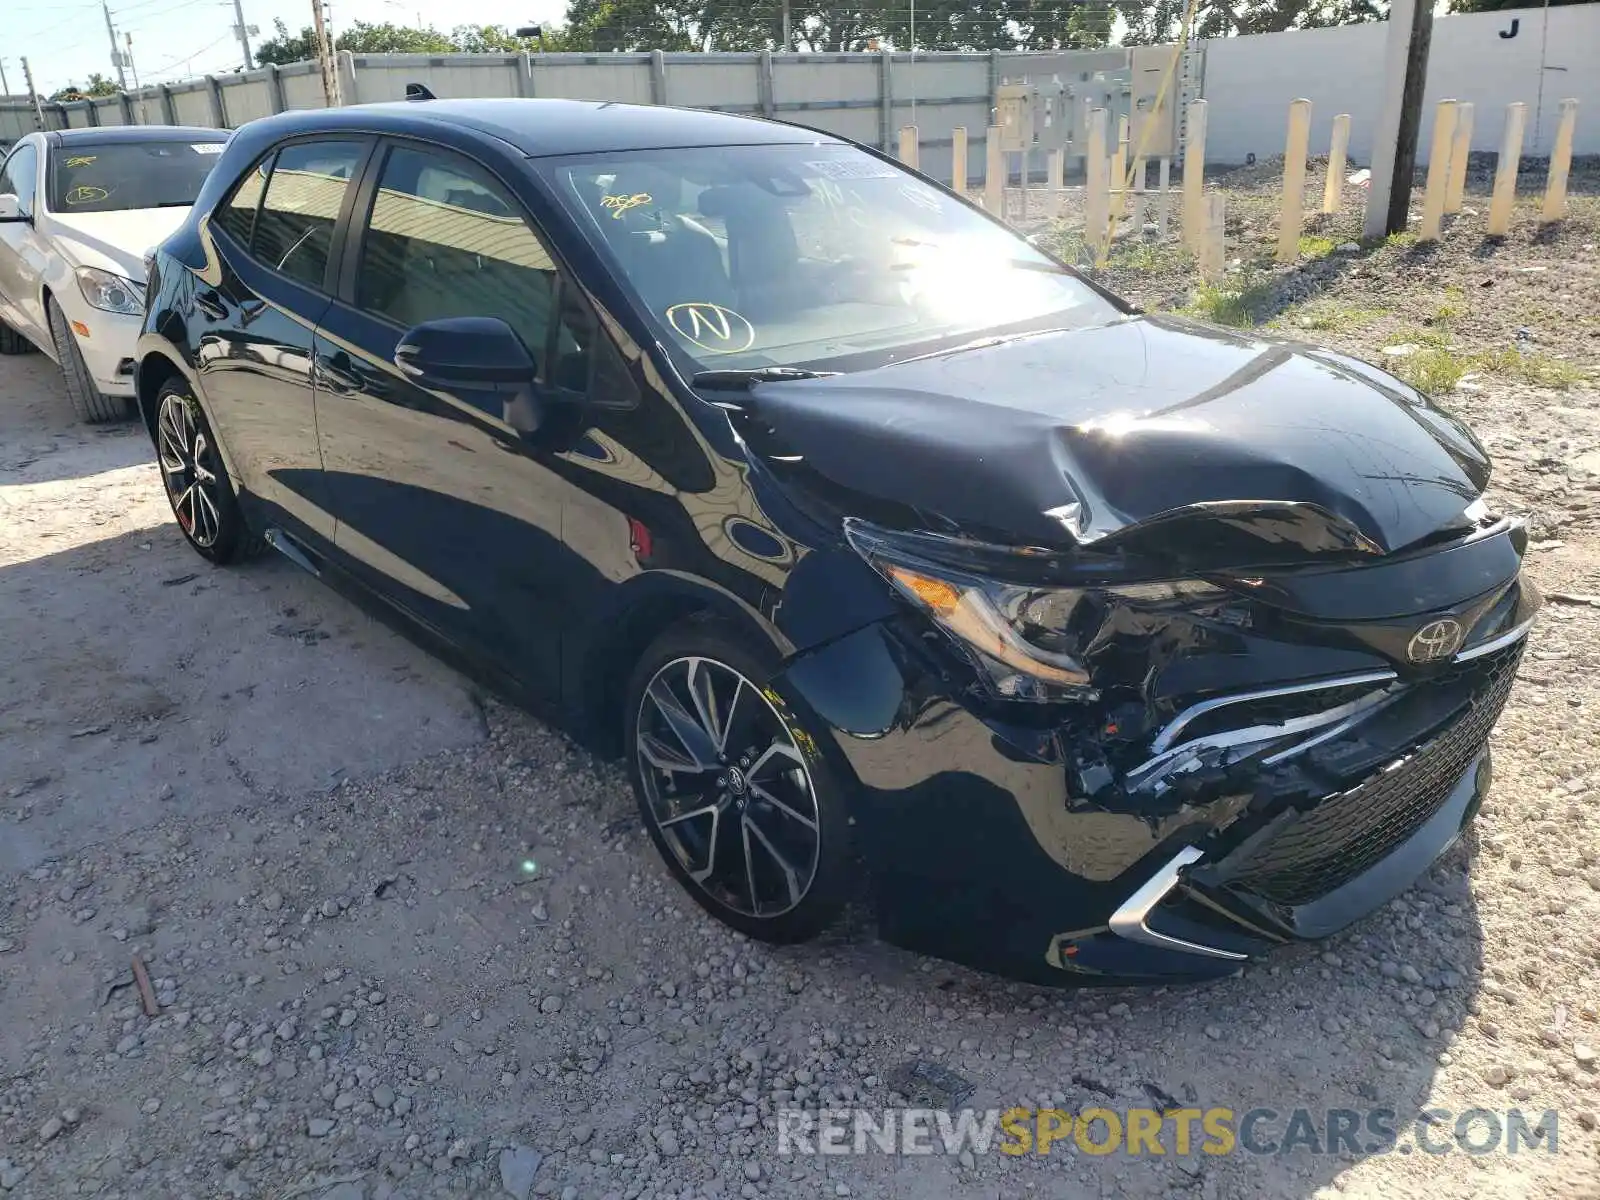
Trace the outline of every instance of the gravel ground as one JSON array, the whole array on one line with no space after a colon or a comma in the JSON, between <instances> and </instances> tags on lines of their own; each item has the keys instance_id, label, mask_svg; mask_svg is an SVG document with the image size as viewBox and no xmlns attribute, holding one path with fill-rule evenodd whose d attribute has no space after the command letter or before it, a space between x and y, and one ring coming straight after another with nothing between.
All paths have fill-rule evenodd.
<instances>
[{"instance_id":1,"label":"gravel ground","mask_svg":"<svg viewBox=\"0 0 1600 1200\"><path fill-rule=\"evenodd\" d=\"M1450 397L1497 455L1494 501L1532 518L1539 540L1529 568L1552 602L1495 736L1496 784L1473 834L1404 898L1325 946L1293 948L1229 981L1195 989L1064 993L1012 985L884 947L862 913L818 944L778 950L745 941L711 922L673 887L638 826L623 776L528 717L497 704L283 562L216 572L186 553L166 514L147 444L130 428L101 433L72 426L50 365L37 357L0 361L0 954L0 1191L10 1197L377 1199L400 1196L723 1197L1429 1196L1600 1196L1600 836L1594 816L1600 797L1600 599L1600 455L1600 392L1591 381L1505 369L1464 372ZM1436 1132L1448 1152L1243 1154L1089 1155L1063 1142L1049 1156L780 1155L774 1113L798 1104L902 1105L917 1063L954 1071L971 1107L1263 1107L1292 1110L1393 1108L1406 1150L1420 1109L1557 1111L1559 1150L1470 1155ZM1259 318L1294 324L1337 307L1313 335L1375 358L1397 334L1443 331L1426 349L1473 356L1521 346L1589 371L1600 357L1593 200L1582 198L1560 233L1536 239L1525 222L1491 254L1461 221L1437 251L1384 246L1273 273L1239 257ZM1193 279L1158 256L1113 278L1145 303L1190 303ZM133 960L146 964L157 1016L145 1015Z\"/></svg>"}]
</instances>

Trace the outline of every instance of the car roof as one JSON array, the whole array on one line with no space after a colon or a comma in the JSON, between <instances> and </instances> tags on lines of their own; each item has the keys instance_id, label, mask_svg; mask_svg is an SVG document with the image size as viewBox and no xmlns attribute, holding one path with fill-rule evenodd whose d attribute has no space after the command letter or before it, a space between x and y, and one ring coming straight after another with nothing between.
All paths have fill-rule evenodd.
<instances>
[{"instance_id":1,"label":"car roof","mask_svg":"<svg viewBox=\"0 0 1600 1200\"><path fill-rule=\"evenodd\" d=\"M99 126L50 131L46 135L47 143L54 145L69 145L81 143L108 144L120 142L179 141L184 142L224 142L230 135L230 131L211 128L157 125L149 126L137 125L133 126Z\"/></svg>"},{"instance_id":2,"label":"car roof","mask_svg":"<svg viewBox=\"0 0 1600 1200\"><path fill-rule=\"evenodd\" d=\"M834 143L840 140L824 133L757 117L695 109L554 98L544 99L489 98L485 99L397 101L322 110L303 110L267 118L279 136L367 126L379 132L426 126L435 134L440 126L467 127L502 140L529 157L697 146Z\"/></svg>"}]
</instances>

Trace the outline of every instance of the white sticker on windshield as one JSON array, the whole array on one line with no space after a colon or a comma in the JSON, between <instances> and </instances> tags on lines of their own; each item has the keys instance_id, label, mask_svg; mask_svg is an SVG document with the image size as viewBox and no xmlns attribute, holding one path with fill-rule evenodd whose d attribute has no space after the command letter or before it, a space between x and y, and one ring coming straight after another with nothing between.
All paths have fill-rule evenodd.
<instances>
[{"instance_id":1,"label":"white sticker on windshield","mask_svg":"<svg viewBox=\"0 0 1600 1200\"><path fill-rule=\"evenodd\" d=\"M191 144L191 148L197 153L206 155L215 154L220 154L224 148L224 143L198 143L196 144Z\"/></svg>"},{"instance_id":2,"label":"white sticker on windshield","mask_svg":"<svg viewBox=\"0 0 1600 1200\"><path fill-rule=\"evenodd\" d=\"M859 158L838 158L808 162L804 165L820 176L831 179L891 178L899 174L892 165L864 156Z\"/></svg>"}]
</instances>

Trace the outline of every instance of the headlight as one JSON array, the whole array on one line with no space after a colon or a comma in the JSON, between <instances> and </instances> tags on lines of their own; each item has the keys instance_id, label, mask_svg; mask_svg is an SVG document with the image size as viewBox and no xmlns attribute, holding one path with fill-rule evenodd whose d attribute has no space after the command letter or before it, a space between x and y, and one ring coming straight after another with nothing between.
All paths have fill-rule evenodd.
<instances>
[{"instance_id":1,"label":"headlight","mask_svg":"<svg viewBox=\"0 0 1600 1200\"><path fill-rule=\"evenodd\" d=\"M1174 580L1075 587L1037 587L1004 582L926 560L852 521L845 524L848 541L898 592L935 622L979 668L980 674L996 695L1009 699L1046 702L1095 697L1084 657L1113 607L1152 611L1225 596L1225 590L1201 580Z\"/></svg>"},{"instance_id":2,"label":"headlight","mask_svg":"<svg viewBox=\"0 0 1600 1200\"><path fill-rule=\"evenodd\" d=\"M131 280L106 271L94 268L80 268L77 272L78 285L85 300L93 307L105 311L130 315L143 315L144 295L142 287Z\"/></svg>"}]
</instances>

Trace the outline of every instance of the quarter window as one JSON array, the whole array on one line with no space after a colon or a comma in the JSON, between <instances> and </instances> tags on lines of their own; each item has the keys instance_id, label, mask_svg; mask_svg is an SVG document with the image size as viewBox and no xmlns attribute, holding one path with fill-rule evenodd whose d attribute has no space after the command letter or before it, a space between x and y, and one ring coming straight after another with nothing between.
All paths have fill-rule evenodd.
<instances>
[{"instance_id":1,"label":"quarter window","mask_svg":"<svg viewBox=\"0 0 1600 1200\"><path fill-rule=\"evenodd\" d=\"M483 171L452 157L408 147L394 147L387 155L367 223L356 284L356 305L406 328L430 320L461 316L495 316L505 321L530 349L546 384L577 391L587 389L591 324L582 310L559 300L558 271L548 251L501 186Z\"/></svg>"},{"instance_id":2,"label":"quarter window","mask_svg":"<svg viewBox=\"0 0 1600 1200\"><path fill-rule=\"evenodd\" d=\"M266 187L271 161L270 155L249 172L239 183L226 203L218 208L213 219L218 226L226 230L244 247L250 247L257 210Z\"/></svg>"},{"instance_id":3,"label":"quarter window","mask_svg":"<svg viewBox=\"0 0 1600 1200\"><path fill-rule=\"evenodd\" d=\"M296 143L285 147L277 154L253 230L251 245L252 255L279 272L310 286L322 287L330 252L332 235L344 198L364 150L362 143L349 141Z\"/></svg>"}]
</instances>

